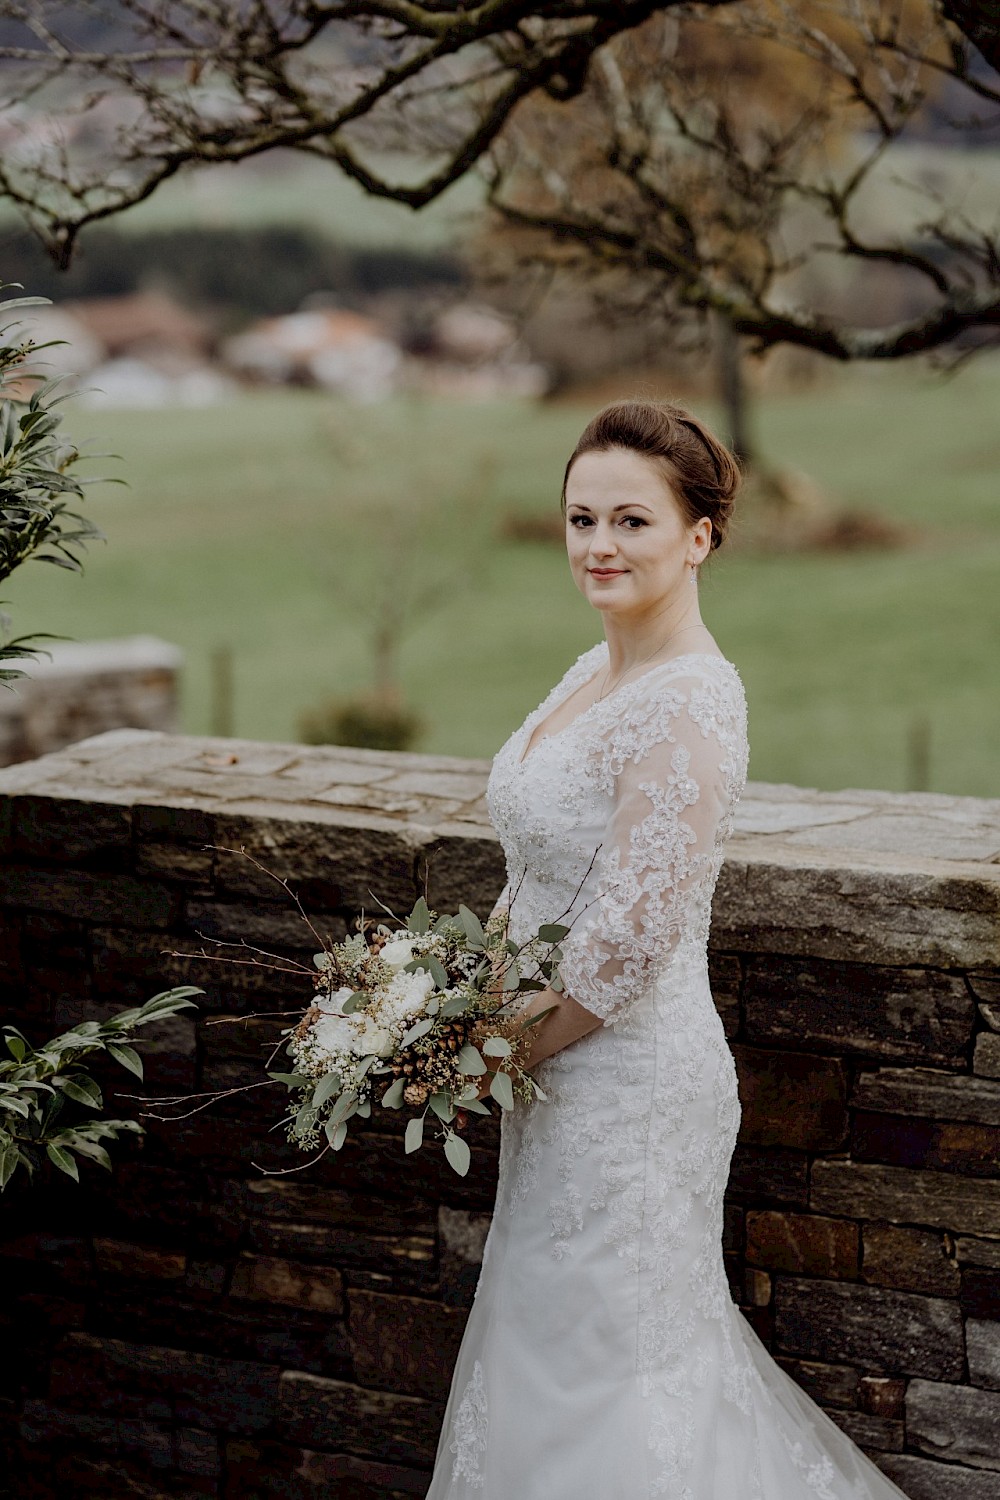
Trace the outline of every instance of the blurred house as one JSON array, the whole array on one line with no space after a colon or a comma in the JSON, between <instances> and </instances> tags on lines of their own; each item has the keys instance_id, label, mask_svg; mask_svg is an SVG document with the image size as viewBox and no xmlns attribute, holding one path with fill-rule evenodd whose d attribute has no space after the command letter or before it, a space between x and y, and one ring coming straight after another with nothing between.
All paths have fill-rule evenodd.
<instances>
[{"instance_id":1,"label":"blurred house","mask_svg":"<svg viewBox=\"0 0 1000 1500\"><path fill-rule=\"evenodd\" d=\"M403 365L403 353L374 320L353 312L329 308L317 308L262 320L224 342L221 352L225 365L244 378L265 383L312 385L363 401L380 400L400 387Z\"/></svg>"},{"instance_id":2,"label":"blurred house","mask_svg":"<svg viewBox=\"0 0 1000 1500\"><path fill-rule=\"evenodd\" d=\"M428 341L427 356L420 364L417 381L423 391L450 398L487 399L509 396L537 397L545 394L550 386L550 375L546 367L532 359L524 345L514 321L493 309L472 302L459 302L443 309L434 320Z\"/></svg>"},{"instance_id":3,"label":"blurred house","mask_svg":"<svg viewBox=\"0 0 1000 1500\"><path fill-rule=\"evenodd\" d=\"M41 350L31 365L45 375L55 371L71 375L84 404L120 407L157 407L173 404L199 405L218 399L231 389L231 382L211 364L212 327L163 293L151 292L127 296L72 300L30 310L24 317L25 329L38 344L59 339L59 348ZM25 395L29 386L24 388L10 394Z\"/></svg>"}]
</instances>

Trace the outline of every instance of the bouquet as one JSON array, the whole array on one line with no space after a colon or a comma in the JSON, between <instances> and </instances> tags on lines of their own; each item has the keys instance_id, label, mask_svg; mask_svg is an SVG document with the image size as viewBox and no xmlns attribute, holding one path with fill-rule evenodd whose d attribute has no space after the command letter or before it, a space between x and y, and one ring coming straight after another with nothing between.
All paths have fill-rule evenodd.
<instances>
[{"instance_id":1,"label":"bouquet","mask_svg":"<svg viewBox=\"0 0 1000 1500\"><path fill-rule=\"evenodd\" d=\"M456 915L437 915L422 898L395 929L363 920L357 933L315 955L314 998L297 1024L283 1032L295 1071L269 1073L270 1078L287 1086L294 1107L287 1118L288 1139L305 1151L324 1144L338 1151L344 1144L352 1117L370 1118L373 1106L412 1111L405 1130L405 1151L409 1154L422 1146L428 1119L443 1140L446 1160L460 1176L468 1171L471 1150L454 1125L461 1112L491 1113L479 1095L486 1091L501 1109L513 1109L515 1097L545 1099L543 1091L522 1065L531 1031L552 1009L519 1019L519 998L526 992L558 988L559 943L570 929L554 922L541 927L535 939L519 946L508 937L508 913L497 913L484 924L464 905Z\"/></svg>"}]
</instances>

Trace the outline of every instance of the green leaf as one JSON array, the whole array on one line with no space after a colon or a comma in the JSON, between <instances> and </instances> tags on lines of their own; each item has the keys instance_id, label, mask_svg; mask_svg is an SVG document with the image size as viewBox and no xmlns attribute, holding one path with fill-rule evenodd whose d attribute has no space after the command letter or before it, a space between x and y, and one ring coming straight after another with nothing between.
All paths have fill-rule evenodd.
<instances>
[{"instance_id":1,"label":"green leaf","mask_svg":"<svg viewBox=\"0 0 1000 1500\"><path fill-rule=\"evenodd\" d=\"M485 947L486 935L478 916L466 906L461 905L459 909L459 919L471 946L480 948Z\"/></svg>"},{"instance_id":2,"label":"green leaf","mask_svg":"<svg viewBox=\"0 0 1000 1500\"><path fill-rule=\"evenodd\" d=\"M6 1187L18 1165L21 1153L16 1143L10 1141L0 1151L0 1190Z\"/></svg>"},{"instance_id":3,"label":"green leaf","mask_svg":"<svg viewBox=\"0 0 1000 1500\"><path fill-rule=\"evenodd\" d=\"M548 1102L548 1097L538 1084L534 1078L529 1075L529 1078L536 1098L544 1102Z\"/></svg>"},{"instance_id":4,"label":"green leaf","mask_svg":"<svg viewBox=\"0 0 1000 1500\"><path fill-rule=\"evenodd\" d=\"M21 1062L25 1056L26 1048L25 1043L21 1038L8 1035L5 1040L8 1050L17 1062Z\"/></svg>"},{"instance_id":5,"label":"green leaf","mask_svg":"<svg viewBox=\"0 0 1000 1500\"><path fill-rule=\"evenodd\" d=\"M425 956L426 966L430 973L437 988L443 990L449 988L449 980L447 972L439 959L431 953Z\"/></svg>"},{"instance_id":6,"label":"green leaf","mask_svg":"<svg viewBox=\"0 0 1000 1500\"><path fill-rule=\"evenodd\" d=\"M334 1151L339 1151L345 1142L348 1132L348 1126L346 1121L342 1121L334 1125L331 1119L327 1119L324 1127L329 1143Z\"/></svg>"},{"instance_id":7,"label":"green leaf","mask_svg":"<svg viewBox=\"0 0 1000 1500\"><path fill-rule=\"evenodd\" d=\"M78 1132L73 1132L71 1143L74 1151L81 1155L93 1160L108 1171L112 1171L112 1161L107 1151L98 1143L79 1136Z\"/></svg>"},{"instance_id":8,"label":"green leaf","mask_svg":"<svg viewBox=\"0 0 1000 1500\"><path fill-rule=\"evenodd\" d=\"M79 1174L76 1162L68 1152L53 1142L49 1142L46 1147L46 1152L50 1160L60 1169L79 1183Z\"/></svg>"},{"instance_id":9,"label":"green leaf","mask_svg":"<svg viewBox=\"0 0 1000 1500\"><path fill-rule=\"evenodd\" d=\"M501 1036L492 1036L487 1039L482 1047L483 1054L490 1057L506 1057L510 1055L512 1050L510 1043Z\"/></svg>"},{"instance_id":10,"label":"green leaf","mask_svg":"<svg viewBox=\"0 0 1000 1500\"><path fill-rule=\"evenodd\" d=\"M133 1048L125 1044L108 1042L107 1047L108 1053L125 1068L141 1079L143 1078L143 1066L141 1057Z\"/></svg>"},{"instance_id":11,"label":"green leaf","mask_svg":"<svg viewBox=\"0 0 1000 1500\"><path fill-rule=\"evenodd\" d=\"M471 1152L468 1143L454 1131L448 1130L446 1137L444 1149L447 1160L458 1175L465 1176L468 1172L471 1159Z\"/></svg>"},{"instance_id":12,"label":"green leaf","mask_svg":"<svg viewBox=\"0 0 1000 1500\"><path fill-rule=\"evenodd\" d=\"M455 1116L455 1110L447 1093L442 1091L432 1094L429 1101L430 1106L434 1113L445 1123L449 1123Z\"/></svg>"},{"instance_id":13,"label":"green leaf","mask_svg":"<svg viewBox=\"0 0 1000 1500\"><path fill-rule=\"evenodd\" d=\"M327 1125L331 1122L337 1124L350 1118L357 1112L357 1096L353 1091L345 1090L338 1098L328 1118Z\"/></svg>"},{"instance_id":14,"label":"green leaf","mask_svg":"<svg viewBox=\"0 0 1000 1500\"><path fill-rule=\"evenodd\" d=\"M520 988L521 980L516 964L511 964L504 973L502 987L504 992L512 992L516 991Z\"/></svg>"},{"instance_id":15,"label":"green leaf","mask_svg":"<svg viewBox=\"0 0 1000 1500\"><path fill-rule=\"evenodd\" d=\"M529 1016L520 1022L518 1029L520 1034L539 1024L546 1017L559 1008L553 1005L546 1008L539 1012Z\"/></svg>"},{"instance_id":16,"label":"green leaf","mask_svg":"<svg viewBox=\"0 0 1000 1500\"><path fill-rule=\"evenodd\" d=\"M15 1114L22 1118L28 1118L31 1106L28 1101L21 1098L17 1095L3 1094L0 1098L0 1114L4 1111Z\"/></svg>"},{"instance_id":17,"label":"green leaf","mask_svg":"<svg viewBox=\"0 0 1000 1500\"><path fill-rule=\"evenodd\" d=\"M104 1107L101 1091L97 1084L86 1075L78 1075L74 1077L63 1078L57 1077L54 1081L70 1099L97 1109Z\"/></svg>"},{"instance_id":18,"label":"green leaf","mask_svg":"<svg viewBox=\"0 0 1000 1500\"><path fill-rule=\"evenodd\" d=\"M425 899L421 896L418 900L406 921L406 927L413 933L422 935L429 931L431 924L431 915Z\"/></svg>"},{"instance_id":19,"label":"green leaf","mask_svg":"<svg viewBox=\"0 0 1000 1500\"><path fill-rule=\"evenodd\" d=\"M403 1100L403 1094L406 1083L405 1077L398 1077L389 1087L382 1096L382 1107L395 1109L401 1107Z\"/></svg>"},{"instance_id":20,"label":"green leaf","mask_svg":"<svg viewBox=\"0 0 1000 1500\"><path fill-rule=\"evenodd\" d=\"M422 1018L407 1030L402 1037L400 1043L401 1048L407 1046L413 1041L427 1034L431 1029L434 1023L430 1018Z\"/></svg>"},{"instance_id":21,"label":"green leaf","mask_svg":"<svg viewBox=\"0 0 1000 1500\"><path fill-rule=\"evenodd\" d=\"M558 943L570 933L570 928L559 923L543 924L538 931L538 938L545 943L552 944Z\"/></svg>"},{"instance_id":22,"label":"green leaf","mask_svg":"<svg viewBox=\"0 0 1000 1500\"><path fill-rule=\"evenodd\" d=\"M418 1116L413 1118L408 1122L405 1133L404 1148L405 1153L410 1154L421 1147L423 1139L423 1116Z\"/></svg>"},{"instance_id":23,"label":"green leaf","mask_svg":"<svg viewBox=\"0 0 1000 1500\"><path fill-rule=\"evenodd\" d=\"M318 1082L314 1090L311 1102L313 1108L318 1110L320 1106L341 1090L342 1082L340 1075L332 1072L322 1077Z\"/></svg>"},{"instance_id":24,"label":"green leaf","mask_svg":"<svg viewBox=\"0 0 1000 1500\"><path fill-rule=\"evenodd\" d=\"M292 1089L312 1084L313 1080L310 1076L304 1074L268 1071L267 1076L277 1082L285 1084L288 1088Z\"/></svg>"},{"instance_id":25,"label":"green leaf","mask_svg":"<svg viewBox=\"0 0 1000 1500\"><path fill-rule=\"evenodd\" d=\"M513 1088L510 1076L504 1072L499 1072L494 1075L490 1085L490 1094L504 1110L512 1110L514 1106Z\"/></svg>"},{"instance_id":26,"label":"green leaf","mask_svg":"<svg viewBox=\"0 0 1000 1500\"><path fill-rule=\"evenodd\" d=\"M360 990L355 991L344 1000L341 1006L341 1012L345 1015L351 1014L364 1007L370 997L366 991Z\"/></svg>"},{"instance_id":27,"label":"green leaf","mask_svg":"<svg viewBox=\"0 0 1000 1500\"><path fill-rule=\"evenodd\" d=\"M481 1076L488 1070L479 1050L473 1044L467 1044L459 1050L456 1059L456 1065L461 1073L471 1076Z\"/></svg>"},{"instance_id":28,"label":"green leaf","mask_svg":"<svg viewBox=\"0 0 1000 1500\"><path fill-rule=\"evenodd\" d=\"M482 1115L490 1116L491 1112L488 1106L477 1098L473 1097L468 1099L464 1098L459 1101L459 1107L463 1110Z\"/></svg>"},{"instance_id":29,"label":"green leaf","mask_svg":"<svg viewBox=\"0 0 1000 1500\"><path fill-rule=\"evenodd\" d=\"M450 1018L464 1013L468 1008L470 1002L468 997L463 995L455 995L448 1000L440 1007L440 1017L445 1018Z\"/></svg>"}]
</instances>

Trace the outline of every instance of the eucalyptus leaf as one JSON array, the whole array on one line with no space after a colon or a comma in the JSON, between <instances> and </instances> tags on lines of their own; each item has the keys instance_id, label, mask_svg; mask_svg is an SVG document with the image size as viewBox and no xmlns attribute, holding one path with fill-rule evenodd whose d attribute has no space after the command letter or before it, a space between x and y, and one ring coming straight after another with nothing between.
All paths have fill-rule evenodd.
<instances>
[{"instance_id":1,"label":"eucalyptus leaf","mask_svg":"<svg viewBox=\"0 0 1000 1500\"><path fill-rule=\"evenodd\" d=\"M331 1128L332 1121L328 1120L325 1125L325 1131L331 1147L334 1151L340 1151L347 1137L348 1129L347 1121L342 1121L335 1126Z\"/></svg>"},{"instance_id":2,"label":"eucalyptus leaf","mask_svg":"<svg viewBox=\"0 0 1000 1500\"><path fill-rule=\"evenodd\" d=\"M494 1057L506 1057L510 1055L512 1050L510 1043L501 1036L491 1036L482 1044L482 1051L485 1056Z\"/></svg>"},{"instance_id":3,"label":"eucalyptus leaf","mask_svg":"<svg viewBox=\"0 0 1000 1500\"><path fill-rule=\"evenodd\" d=\"M516 965L512 964L504 971L502 988L505 993L513 992L519 990L521 982L520 975Z\"/></svg>"},{"instance_id":4,"label":"eucalyptus leaf","mask_svg":"<svg viewBox=\"0 0 1000 1500\"><path fill-rule=\"evenodd\" d=\"M499 1072L494 1075L490 1085L490 1094L504 1110L512 1110L514 1106L513 1088L510 1076L504 1072Z\"/></svg>"},{"instance_id":5,"label":"eucalyptus leaf","mask_svg":"<svg viewBox=\"0 0 1000 1500\"><path fill-rule=\"evenodd\" d=\"M270 1072L266 1075L273 1080L284 1084L290 1089L301 1087L311 1084L313 1080L308 1075L296 1073Z\"/></svg>"},{"instance_id":6,"label":"eucalyptus leaf","mask_svg":"<svg viewBox=\"0 0 1000 1500\"><path fill-rule=\"evenodd\" d=\"M342 1083L340 1076L331 1072L319 1079L314 1090L311 1101L312 1107L317 1110L328 1100L341 1089Z\"/></svg>"},{"instance_id":7,"label":"eucalyptus leaf","mask_svg":"<svg viewBox=\"0 0 1000 1500\"><path fill-rule=\"evenodd\" d=\"M401 1107L403 1100L403 1094L406 1083L405 1077L399 1077L391 1084L382 1097L382 1107L395 1109Z\"/></svg>"},{"instance_id":8,"label":"eucalyptus leaf","mask_svg":"<svg viewBox=\"0 0 1000 1500\"><path fill-rule=\"evenodd\" d=\"M543 924L538 931L538 936L541 941L550 944L558 943L569 934L571 928L557 923Z\"/></svg>"},{"instance_id":9,"label":"eucalyptus leaf","mask_svg":"<svg viewBox=\"0 0 1000 1500\"><path fill-rule=\"evenodd\" d=\"M449 1123L455 1117L455 1110L447 1093L443 1092L437 1092L432 1094L429 1101L430 1107L437 1116L445 1123Z\"/></svg>"},{"instance_id":10,"label":"eucalyptus leaf","mask_svg":"<svg viewBox=\"0 0 1000 1500\"><path fill-rule=\"evenodd\" d=\"M418 1116L413 1118L408 1122L405 1133L404 1148L406 1154L410 1154L420 1148L423 1140L423 1116Z\"/></svg>"},{"instance_id":11,"label":"eucalyptus leaf","mask_svg":"<svg viewBox=\"0 0 1000 1500\"><path fill-rule=\"evenodd\" d=\"M480 1076L488 1070L479 1050L473 1044L466 1044L459 1051L456 1057L456 1065L461 1073L472 1076Z\"/></svg>"},{"instance_id":12,"label":"eucalyptus leaf","mask_svg":"<svg viewBox=\"0 0 1000 1500\"><path fill-rule=\"evenodd\" d=\"M462 1014L469 1008L469 999L463 995L457 995L450 998L442 1004L439 1014L443 1018L451 1018Z\"/></svg>"},{"instance_id":13,"label":"eucalyptus leaf","mask_svg":"<svg viewBox=\"0 0 1000 1500\"><path fill-rule=\"evenodd\" d=\"M364 991L355 991L345 999L341 1006L341 1012L345 1015L351 1014L364 1007L369 998L368 994Z\"/></svg>"},{"instance_id":14,"label":"eucalyptus leaf","mask_svg":"<svg viewBox=\"0 0 1000 1500\"><path fill-rule=\"evenodd\" d=\"M467 1111L488 1116L492 1113L487 1105L475 1097L468 1099L464 1098L460 1100L460 1109Z\"/></svg>"},{"instance_id":15,"label":"eucalyptus leaf","mask_svg":"<svg viewBox=\"0 0 1000 1500\"><path fill-rule=\"evenodd\" d=\"M401 1048L409 1045L413 1041L425 1035L432 1029L433 1021L426 1017L419 1020L404 1033L399 1044Z\"/></svg>"},{"instance_id":16,"label":"eucalyptus leaf","mask_svg":"<svg viewBox=\"0 0 1000 1500\"><path fill-rule=\"evenodd\" d=\"M474 947L485 947L486 937L485 932L478 916L465 905L460 905L459 912L460 921L470 945Z\"/></svg>"},{"instance_id":17,"label":"eucalyptus leaf","mask_svg":"<svg viewBox=\"0 0 1000 1500\"><path fill-rule=\"evenodd\" d=\"M406 920L406 926L412 932L419 935L425 934L429 931L431 923L431 915L425 899L420 897Z\"/></svg>"},{"instance_id":18,"label":"eucalyptus leaf","mask_svg":"<svg viewBox=\"0 0 1000 1500\"><path fill-rule=\"evenodd\" d=\"M446 1136L444 1149L447 1160L458 1175L465 1176L468 1172L471 1159L471 1152L468 1143L454 1131L449 1130Z\"/></svg>"}]
</instances>

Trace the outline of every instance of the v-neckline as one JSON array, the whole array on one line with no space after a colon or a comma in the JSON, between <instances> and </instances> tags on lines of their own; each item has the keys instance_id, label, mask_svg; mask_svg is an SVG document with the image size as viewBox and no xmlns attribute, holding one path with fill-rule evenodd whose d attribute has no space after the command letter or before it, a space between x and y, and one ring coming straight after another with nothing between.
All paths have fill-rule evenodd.
<instances>
[{"instance_id":1,"label":"v-neckline","mask_svg":"<svg viewBox=\"0 0 1000 1500\"><path fill-rule=\"evenodd\" d=\"M595 679L601 669L600 665L590 675L551 705L545 719L530 722L540 710L543 704L525 722L524 728L528 728L527 740L516 762L518 768L524 767L530 759L544 744L561 736L590 714L598 706L612 702L617 695L627 688L633 687L654 673L677 662L697 658L705 658L725 662L730 665L728 658L721 654L702 651L693 651L680 654L656 664L629 682L619 683L608 695L594 700L560 728L545 734L531 747L530 742L534 732L577 692Z\"/></svg>"}]
</instances>

